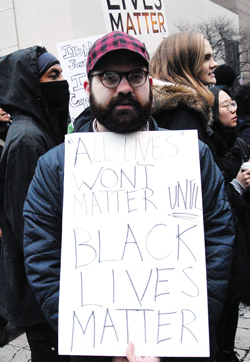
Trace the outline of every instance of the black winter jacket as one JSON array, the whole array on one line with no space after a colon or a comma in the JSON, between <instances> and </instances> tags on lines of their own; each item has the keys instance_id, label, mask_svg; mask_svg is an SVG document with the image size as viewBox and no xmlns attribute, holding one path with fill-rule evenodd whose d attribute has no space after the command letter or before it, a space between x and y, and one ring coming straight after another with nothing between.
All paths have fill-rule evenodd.
<instances>
[{"instance_id":1,"label":"black winter jacket","mask_svg":"<svg viewBox=\"0 0 250 362\"><path fill-rule=\"evenodd\" d=\"M245 117L240 116L238 121L239 123L239 137L242 138L250 147L250 114L243 116Z\"/></svg>"},{"instance_id":2,"label":"black winter jacket","mask_svg":"<svg viewBox=\"0 0 250 362\"><path fill-rule=\"evenodd\" d=\"M222 172L225 180L226 190L231 207L235 217L235 240L233 260L229 283L230 293L234 292L234 297L246 304L250 305L250 226L249 222L250 218L250 191L247 189L242 195L232 186L231 181L236 178L242 164L250 159L250 146L240 138L237 137L238 135L239 126L233 127L228 127L220 121L219 112L220 108L219 103L219 95L220 89L214 86L211 90L214 95L214 104L212 108L214 116L212 126L214 133L212 137L213 144L211 149L216 163ZM231 294L226 297L231 299Z\"/></svg>"},{"instance_id":3,"label":"black winter jacket","mask_svg":"<svg viewBox=\"0 0 250 362\"><path fill-rule=\"evenodd\" d=\"M36 173L30 186L24 209L25 226L24 231L24 243L25 265L28 279L45 315L56 331L58 327L58 309L60 265L63 196L64 162L64 145L60 145L41 157L38 163ZM232 255L232 249L234 238L234 227L230 208L225 194L223 177L213 161L211 153L206 145L199 141L203 200L207 271L207 281L209 304L209 311L210 329L215 329L222 307L226 291ZM86 124L86 130L90 126Z\"/></svg>"},{"instance_id":4,"label":"black winter jacket","mask_svg":"<svg viewBox=\"0 0 250 362\"><path fill-rule=\"evenodd\" d=\"M250 160L250 147L242 139L234 137L236 138L231 148L225 141L225 135L218 133L215 127L213 137L214 143L211 150L213 154L216 163L224 176L227 195L235 218L235 231L236 235L235 239L233 261L230 276L230 287L233 288L235 295L245 304L250 305L250 223L250 190L246 191L242 196L234 187L230 182L236 177L243 162Z\"/></svg>"},{"instance_id":5,"label":"black winter jacket","mask_svg":"<svg viewBox=\"0 0 250 362\"><path fill-rule=\"evenodd\" d=\"M58 118L54 112L50 112L42 96L38 73L37 58L38 46L30 48L18 51L0 59L0 106L11 114L13 120L8 132L4 149L1 158L0 168L1 172L0 181L1 186L0 205L1 218L0 225L3 234L1 245L0 274L0 314L14 325L25 327L46 321L41 309L30 287L25 273L23 249L23 205L27 194L28 188L34 174L38 158L65 139L62 135L59 143L58 134L59 136ZM61 125L66 131L67 119L61 119Z\"/></svg>"}]
</instances>

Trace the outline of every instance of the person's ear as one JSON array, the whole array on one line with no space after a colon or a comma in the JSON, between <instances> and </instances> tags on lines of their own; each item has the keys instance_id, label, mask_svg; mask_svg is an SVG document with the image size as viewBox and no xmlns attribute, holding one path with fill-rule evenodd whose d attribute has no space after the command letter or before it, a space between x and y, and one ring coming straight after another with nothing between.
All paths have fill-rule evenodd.
<instances>
[{"instance_id":1,"label":"person's ear","mask_svg":"<svg viewBox=\"0 0 250 362\"><path fill-rule=\"evenodd\" d=\"M89 96L90 90L90 85L88 80L86 81L84 81L84 89L88 96Z\"/></svg>"}]
</instances>

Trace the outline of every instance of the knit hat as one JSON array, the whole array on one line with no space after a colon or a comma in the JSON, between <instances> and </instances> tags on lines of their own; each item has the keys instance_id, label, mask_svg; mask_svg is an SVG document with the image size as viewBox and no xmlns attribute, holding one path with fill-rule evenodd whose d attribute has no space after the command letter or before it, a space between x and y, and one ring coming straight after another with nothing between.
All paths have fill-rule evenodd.
<instances>
[{"instance_id":1,"label":"knit hat","mask_svg":"<svg viewBox=\"0 0 250 362\"><path fill-rule=\"evenodd\" d=\"M138 39L120 31L114 31L109 33L96 41L92 46L89 52L87 62L87 75L91 72L96 64L103 56L112 51L124 49L124 50L128 50L138 54L145 60L148 66L150 60L149 55L144 44L139 41Z\"/></svg>"},{"instance_id":2,"label":"knit hat","mask_svg":"<svg viewBox=\"0 0 250 362\"><path fill-rule=\"evenodd\" d=\"M223 64L221 65L220 65L213 71L216 79L216 86L221 85L225 85L229 87L232 87L237 76L235 69L231 66L227 64Z\"/></svg>"},{"instance_id":3,"label":"knit hat","mask_svg":"<svg viewBox=\"0 0 250 362\"><path fill-rule=\"evenodd\" d=\"M49 68L56 64L60 64L59 60L53 55L50 53L44 48L46 50L38 55L37 62L38 60L38 68L39 78L41 78L46 72Z\"/></svg>"}]
</instances>

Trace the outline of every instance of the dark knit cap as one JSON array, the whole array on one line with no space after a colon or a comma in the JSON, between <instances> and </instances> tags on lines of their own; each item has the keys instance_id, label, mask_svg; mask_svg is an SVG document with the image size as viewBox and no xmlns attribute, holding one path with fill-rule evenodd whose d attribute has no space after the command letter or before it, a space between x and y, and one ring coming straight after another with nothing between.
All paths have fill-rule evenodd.
<instances>
[{"instance_id":1,"label":"dark knit cap","mask_svg":"<svg viewBox=\"0 0 250 362\"><path fill-rule=\"evenodd\" d=\"M53 55L45 50L45 51L39 54L38 55L37 62L38 60L38 68L39 78L41 78L46 72L49 68L56 64L60 64L59 60Z\"/></svg>"},{"instance_id":2,"label":"dark knit cap","mask_svg":"<svg viewBox=\"0 0 250 362\"><path fill-rule=\"evenodd\" d=\"M112 51L119 50L128 50L138 54L142 57L148 66L150 58L148 53L144 44L139 41L138 39L120 31L114 31L109 33L96 41L91 47L88 55L87 64L87 75L91 72L96 64L103 56Z\"/></svg>"},{"instance_id":3,"label":"dark knit cap","mask_svg":"<svg viewBox=\"0 0 250 362\"><path fill-rule=\"evenodd\" d=\"M237 76L235 69L231 66L227 64L221 64L223 65L219 65L214 71L214 73L216 80L216 85L225 85L229 87L232 87Z\"/></svg>"}]
</instances>

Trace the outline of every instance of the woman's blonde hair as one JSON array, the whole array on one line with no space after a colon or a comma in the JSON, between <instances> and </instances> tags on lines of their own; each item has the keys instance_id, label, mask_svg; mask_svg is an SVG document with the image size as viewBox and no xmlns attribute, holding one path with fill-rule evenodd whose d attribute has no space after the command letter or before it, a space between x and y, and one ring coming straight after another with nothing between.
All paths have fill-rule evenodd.
<instances>
[{"instance_id":1,"label":"woman's blonde hair","mask_svg":"<svg viewBox=\"0 0 250 362\"><path fill-rule=\"evenodd\" d=\"M174 34L167 37L160 44L150 62L150 73L152 77L163 81L167 81L188 86L194 89L207 100L211 107L213 103L213 96L212 94L199 79L199 73L205 60L205 39L203 35L199 33L189 31Z\"/></svg>"}]
</instances>

